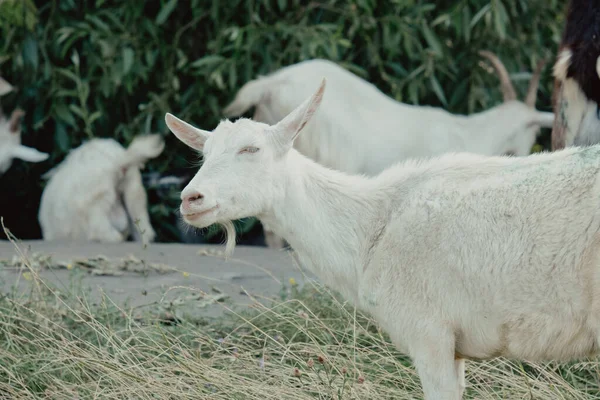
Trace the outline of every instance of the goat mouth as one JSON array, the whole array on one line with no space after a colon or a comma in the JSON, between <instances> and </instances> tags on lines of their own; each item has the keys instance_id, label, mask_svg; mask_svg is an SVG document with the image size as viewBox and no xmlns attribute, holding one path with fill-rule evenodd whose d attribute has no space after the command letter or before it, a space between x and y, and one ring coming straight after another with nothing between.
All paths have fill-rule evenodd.
<instances>
[{"instance_id":1,"label":"goat mouth","mask_svg":"<svg viewBox=\"0 0 600 400\"><path fill-rule=\"evenodd\" d=\"M189 213L183 214L184 219L188 221L192 221L197 219L216 210L218 208L218 204L217 206L212 207L203 211L193 213Z\"/></svg>"}]
</instances>

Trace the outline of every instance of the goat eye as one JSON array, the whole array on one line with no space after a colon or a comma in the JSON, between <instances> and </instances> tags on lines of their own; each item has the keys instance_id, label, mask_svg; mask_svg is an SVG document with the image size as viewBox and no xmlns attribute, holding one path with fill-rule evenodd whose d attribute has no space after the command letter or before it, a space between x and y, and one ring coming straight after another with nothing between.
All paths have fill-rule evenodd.
<instances>
[{"instance_id":1,"label":"goat eye","mask_svg":"<svg viewBox=\"0 0 600 400\"><path fill-rule=\"evenodd\" d=\"M249 146L242 149L238 152L238 154L247 153L255 153L259 151L259 148L251 146Z\"/></svg>"}]
</instances>

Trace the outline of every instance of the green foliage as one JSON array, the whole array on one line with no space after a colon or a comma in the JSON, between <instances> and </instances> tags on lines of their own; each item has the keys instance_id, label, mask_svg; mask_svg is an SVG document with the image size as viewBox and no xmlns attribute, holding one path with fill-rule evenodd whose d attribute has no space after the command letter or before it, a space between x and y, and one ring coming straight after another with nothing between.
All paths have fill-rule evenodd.
<instances>
[{"instance_id":1,"label":"green foliage","mask_svg":"<svg viewBox=\"0 0 600 400\"><path fill-rule=\"evenodd\" d=\"M167 147L162 156L148 164L148 170L159 171L190 167L200 159L168 133L164 123L164 113L169 111L206 129L214 128L222 116L221 111L242 84L256 76L302 60L319 57L333 60L374 84L398 101L444 107L455 113L471 113L491 107L501 100L497 77L480 66L479 49L496 51L514 77L516 89L524 96L531 72L540 57L551 58L556 51L562 29L565 3L554 0L391 0L383 3L367 0L306 2L298 0L231 0L226 3L215 0L132 2L108 0L38 0L35 7L31 0L4 0L0 5L0 36L9 39L0 45L0 72L20 91L7 97L4 106L19 106L27 110L23 140L52 155L43 166L29 165L23 169L39 168L40 173L61 161L69 149L92 137L113 137L125 145L138 133L160 132L166 135ZM174 201L162 206L151 204L153 222L160 225L159 219L173 225L177 205ZM549 111L552 84L550 68L545 68L537 107ZM167 227L158 231L160 240L177 240Z\"/></svg>"},{"instance_id":2,"label":"green foliage","mask_svg":"<svg viewBox=\"0 0 600 400\"><path fill-rule=\"evenodd\" d=\"M0 3L0 24L4 25L9 23L15 27L24 27L31 32L37 22L36 7L32 0L2 0Z\"/></svg>"}]
</instances>

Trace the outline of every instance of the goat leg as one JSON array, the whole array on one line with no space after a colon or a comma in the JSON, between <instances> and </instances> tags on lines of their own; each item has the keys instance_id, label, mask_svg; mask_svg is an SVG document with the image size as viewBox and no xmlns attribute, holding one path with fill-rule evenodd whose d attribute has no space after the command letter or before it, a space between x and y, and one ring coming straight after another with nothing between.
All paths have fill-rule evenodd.
<instances>
[{"instance_id":1,"label":"goat leg","mask_svg":"<svg viewBox=\"0 0 600 400\"><path fill-rule=\"evenodd\" d=\"M126 172L122 188L124 202L129 216L136 226L133 227L133 236L136 241L141 241L142 237L146 242L153 242L156 235L150 221L147 204L147 195L142 183L142 179L140 171L135 168L129 168Z\"/></svg>"}]
</instances>

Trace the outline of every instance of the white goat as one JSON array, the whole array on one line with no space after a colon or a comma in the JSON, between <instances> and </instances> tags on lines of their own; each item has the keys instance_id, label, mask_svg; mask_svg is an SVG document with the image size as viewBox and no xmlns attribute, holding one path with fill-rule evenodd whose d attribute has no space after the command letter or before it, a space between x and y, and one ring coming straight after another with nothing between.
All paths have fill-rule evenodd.
<instances>
[{"instance_id":1,"label":"white goat","mask_svg":"<svg viewBox=\"0 0 600 400\"><path fill-rule=\"evenodd\" d=\"M540 75L544 62L539 63L531 79L524 104L517 100L515 90L501 61L491 52L481 50L480 55L489 59L499 75L504 99L504 103L489 110L467 116L452 114L440 108L410 105L397 102L384 94L373 85L332 62L318 59L301 62L245 84L238 93L235 99L224 111L225 116L237 116L256 106L253 120L274 125L312 94L323 76L327 79L330 89L324 97L322 105L302 136L295 143L295 148L303 154L325 166L349 173L375 175L396 162L408 159L437 156L449 152L471 152L486 155L514 154L521 157L529 154L541 127L552 127L554 113L536 111L535 106ZM268 247L279 248L284 244L262 220Z\"/></svg>"},{"instance_id":2,"label":"white goat","mask_svg":"<svg viewBox=\"0 0 600 400\"><path fill-rule=\"evenodd\" d=\"M188 146L204 153L204 164L182 193L181 213L186 222L201 229L217 222L229 226L228 252L232 251L236 242L230 221L257 215L292 245L304 265L361 309L370 313L390 335L396 347L410 355L419 374L427 400L456 400L463 397L465 359L487 359L499 356L529 360L567 360L597 354L600 344L600 146L577 148L522 157L483 156L471 153L452 153L426 160L412 160L390 167L375 177L353 175L327 168L300 154L292 144L307 127L322 101L325 80L316 93L274 126L245 119L221 122L213 132L200 130L168 113L165 118L169 129Z\"/></svg>"},{"instance_id":3,"label":"white goat","mask_svg":"<svg viewBox=\"0 0 600 400\"><path fill-rule=\"evenodd\" d=\"M25 113L20 109L15 109L7 119L4 115L0 107L0 174L5 173L12 165L13 159L17 158L30 162L40 162L46 160L49 154L40 152L33 148L21 145L21 120ZM7 81L0 77L0 96L6 95L14 89Z\"/></svg>"},{"instance_id":4,"label":"white goat","mask_svg":"<svg viewBox=\"0 0 600 400\"><path fill-rule=\"evenodd\" d=\"M135 240L153 241L155 237L147 209L147 196L142 181L140 169L147 160L158 156L164 148L164 142L160 135L137 136L126 150L114 139L93 139L72 150L61 164L48 172L43 178L50 178L43 192L38 217L42 229L43 239L48 240L64 239L109 242L122 242L132 233ZM137 222L138 227L132 226Z\"/></svg>"}]
</instances>

